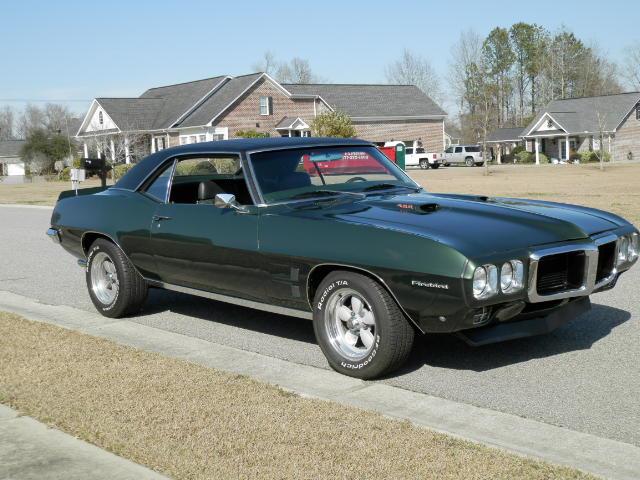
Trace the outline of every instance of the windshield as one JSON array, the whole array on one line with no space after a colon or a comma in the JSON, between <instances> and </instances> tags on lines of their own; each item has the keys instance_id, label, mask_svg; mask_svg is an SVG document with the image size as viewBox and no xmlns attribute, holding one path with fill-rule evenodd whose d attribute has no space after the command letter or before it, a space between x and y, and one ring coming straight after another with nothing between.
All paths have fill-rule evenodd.
<instances>
[{"instance_id":1,"label":"windshield","mask_svg":"<svg viewBox=\"0 0 640 480\"><path fill-rule=\"evenodd\" d=\"M408 188L414 190L419 187L400 169L377 149L369 146L350 147L305 148L262 152L249 155L251 165L264 201L270 203L306 198L325 197L356 192L370 192L396 188Z\"/></svg>"}]
</instances>

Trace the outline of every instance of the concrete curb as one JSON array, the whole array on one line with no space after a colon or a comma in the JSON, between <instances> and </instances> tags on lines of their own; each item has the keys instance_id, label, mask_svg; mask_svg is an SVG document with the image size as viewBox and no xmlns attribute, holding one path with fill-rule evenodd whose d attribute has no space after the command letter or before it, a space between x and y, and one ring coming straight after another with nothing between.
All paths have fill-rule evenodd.
<instances>
[{"instance_id":1,"label":"concrete curb","mask_svg":"<svg viewBox=\"0 0 640 480\"><path fill-rule=\"evenodd\" d=\"M22 416L16 411L0 404L0 478L9 479L16 478L46 478L52 480L82 480L89 478L100 480L159 480L167 478L151 470L55 429L51 429L30 417Z\"/></svg>"},{"instance_id":2,"label":"concrete curb","mask_svg":"<svg viewBox=\"0 0 640 480\"><path fill-rule=\"evenodd\" d=\"M142 325L126 320L114 320L66 306L45 305L28 298L0 290L0 309L17 313L28 318L111 340L117 343L189 361L217 369L250 376L261 381L277 385L301 395L330 400L378 412L390 417L408 420L416 424L438 431L550 462L569 466L610 478L631 480L640 477L640 447L558 427L508 414L405 390L380 383L366 382L343 376L334 372L294 363Z\"/></svg>"},{"instance_id":3,"label":"concrete curb","mask_svg":"<svg viewBox=\"0 0 640 480\"><path fill-rule=\"evenodd\" d=\"M20 204L0 204L0 208L19 208L34 209L49 210L53 210L53 206L36 205Z\"/></svg>"}]
</instances>

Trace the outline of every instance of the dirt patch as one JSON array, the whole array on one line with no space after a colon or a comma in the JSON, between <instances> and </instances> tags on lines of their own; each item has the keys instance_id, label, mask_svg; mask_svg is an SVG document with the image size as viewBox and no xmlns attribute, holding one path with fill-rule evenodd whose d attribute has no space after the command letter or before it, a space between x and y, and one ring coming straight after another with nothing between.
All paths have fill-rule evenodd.
<instances>
[{"instance_id":1,"label":"dirt patch","mask_svg":"<svg viewBox=\"0 0 640 480\"><path fill-rule=\"evenodd\" d=\"M124 457L176 478L410 478L475 479L498 478L557 479L593 478L581 472L528 459L420 428L373 413L325 401L303 398L280 389L239 376L115 344L111 342L0 312L0 401L42 421Z\"/></svg>"}]
</instances>

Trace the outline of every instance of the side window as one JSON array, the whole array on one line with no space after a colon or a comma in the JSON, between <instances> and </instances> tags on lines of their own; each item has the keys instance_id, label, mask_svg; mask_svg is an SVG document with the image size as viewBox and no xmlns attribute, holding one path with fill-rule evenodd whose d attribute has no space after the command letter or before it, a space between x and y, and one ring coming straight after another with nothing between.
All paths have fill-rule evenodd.
<instances>
[{"instance_id":1,"label":"side window","mask_svg":"<svg viewBox=\"0 0 640 480\"><path fill-rule=\"evenodd\" d=\"M259 101L260 105L260 115L271 115L272 113L272 97L266 96L261 96Z\"/></svg>"},{"instance_id":2,"label":"side window","mask_svg":"<svg viewBox=\"0 0 640 480\"><path fill-rule=\"evenodd\" d=\"M455 147L455 153L462 153L463 151L463 147Z\"/></svg>"},{"instance_id":3,"label":"side window","mask_svg":"<svg viewBox=\"0 0 640 480\"><path fill-rule=\"evenodd\" d=\"M445 153L453 153L453 147L448 147L445 151Z\"/></svg>"},{"instance_id":4,"label":"side window","mask_svg":"<svg viewBox=\"0 0 640 480\"><path fill-rule=\"evenodd\" d=\"M167 196L169 184L173 167L173 162L171 162L157 178L150 184L148 186L145 191L145 193L159 201L164 202L167 200Z\"/></svg>"},{"instance_id":5,"label":"side window","mask_svg":"<svg viewBox=\"0 0 640 480\"><path fill-rule=\"evenodd\" d=\"M206 156L193 157L179 160L176 166L169 198L170 203L183 204L212 204L217 194L227 193L235 195L236 199L240 204L248 205L253 203L242 171L239 155L219 154L220 155L211 154Z\"/></svg>"},{"instance_id":6,"label":"side window","mask_svg":"<svg viewBox=\"0 0 640 480\"><path fill-rule=\"evenodd\" d=\"M414 154L413 153L413 148L406 148L406 152L404 152L408 155Z\"/></svg>"}]
</instances>

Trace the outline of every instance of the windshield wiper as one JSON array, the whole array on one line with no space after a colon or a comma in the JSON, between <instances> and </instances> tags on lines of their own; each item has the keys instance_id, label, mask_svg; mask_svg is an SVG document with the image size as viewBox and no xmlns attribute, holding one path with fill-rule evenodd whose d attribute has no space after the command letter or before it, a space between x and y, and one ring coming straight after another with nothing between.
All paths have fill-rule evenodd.
<instances>
[{"instance_id":1,"label":"windshield wiper","mask_svg":"<svg viewBox=\"0 0 640 480\"><path fill-rule=\"evenodd\" d=\"M407 188L417 192L421 188L408 185L404 185L385 183L381 183L379 184L372 185L363 189L363 191L367 191L384 190L396 188Z\"/></svg>"}]
</instances>

